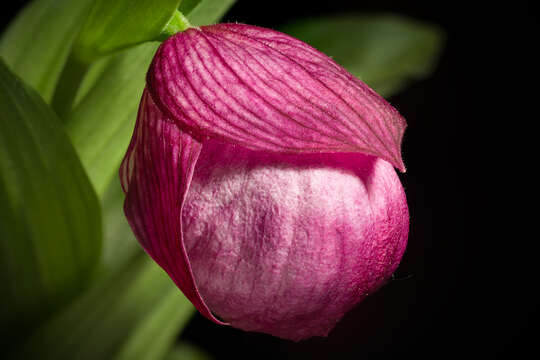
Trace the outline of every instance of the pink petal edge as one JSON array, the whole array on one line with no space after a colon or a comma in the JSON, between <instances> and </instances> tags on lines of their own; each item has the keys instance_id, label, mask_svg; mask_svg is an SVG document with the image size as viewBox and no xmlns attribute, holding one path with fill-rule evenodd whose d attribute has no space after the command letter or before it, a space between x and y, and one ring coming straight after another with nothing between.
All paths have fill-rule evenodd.
<instances>
[{"instance_id":1,"label":"pink petal edge","mask_svg":"<svg viewBox=\"0 0 540 360\"><path fill-rule=\"evenodd\" d=\"M198 291L184 244L181 215L186 195L190 185L196 163L202 147L201 143L179 130L176 124L166 117L155 104L147 90L145 88L140 105L134 134L125 157L120 168L120 179L126 198L124 205L125 214L137 238L144 249L169 275L186 296L205 317L219 324L228 325L214 317Z\"/></svg>"},{"instance_id":2,"label":"pink petal edge","mask_svg":"<svg viewBox=\"0 0 540 360\"><path fill-rule=\"evenodd\" d=\"M244 24L219 24L189 29L170 37L159 47L147 75L147 88L162 111L177 122L182 129L199 139L213 138L254 150L291 153L330 152L358 152L377 156L391 163L401 171L405 171L400 149L406 122L395 109L366 85L327 56L301 41L276 31Z\"/></svg>"}]
</instances>

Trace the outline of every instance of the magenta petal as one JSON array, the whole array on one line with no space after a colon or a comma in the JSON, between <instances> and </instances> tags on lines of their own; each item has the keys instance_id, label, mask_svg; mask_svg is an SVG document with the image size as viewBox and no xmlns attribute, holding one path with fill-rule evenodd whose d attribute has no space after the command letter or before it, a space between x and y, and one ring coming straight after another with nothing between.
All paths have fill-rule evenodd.
<instances>
[{"instance_id":1,"label":"magenta petal","mask_svg":"<svg viewBox=\"0 0 540 360\"><path fill-rule=\"evenodd\" d=\"M405 170L400 151L402 138L406 123L396 110L366 85L325 55L306 44L280 32L248 25L236 24L219 24L189 29L172 36L160 46L149 71L147 80L149 90L161 109L178 122L181 127L199 139L216 138L251 149L278 152L359 152L373 155L386 160L401 170Z\"/></svg>"},{"instance_id":2,"label":"magenta petal","mask_svg":"<svg viewBox=\"0 0 540 360\"><path fill-rule=\"evenodd\" d=\"M212 311L233 326L244 330L265 332L282 338L295 340L327 335L343 315L366 296L376 290L388 280L397 267L405 249L409 222L405 195L396 172L388 162L371 156L356 154L281 154L253 151L211 140L205 142L195 170L182 217L188 255L199 290Z\"/></svg>"},{"instance_id":3,"label":"magenta petal","mask_svg":"<svg viewBox=\"0 0 540 360\"><path fill-rule=\"evenodd\" d=\"M201 148L201 144L178 129L177 125L165 116L154 103L149 93L145 90L140 104L136 127L129 147L120 169L121 184L126 194L124 207L127 218L137 238L145 250L169 275L187 297L203 315L219 324L224 324L213 316L199 294L185 250L182 230L181 215L184 202Z\"/></svg>"}]
</instances>

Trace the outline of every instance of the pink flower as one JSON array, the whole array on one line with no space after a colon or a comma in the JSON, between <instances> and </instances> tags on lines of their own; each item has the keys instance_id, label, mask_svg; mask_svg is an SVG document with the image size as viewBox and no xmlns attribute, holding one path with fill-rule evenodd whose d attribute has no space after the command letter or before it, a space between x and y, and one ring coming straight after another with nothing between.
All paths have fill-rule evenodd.
<instances>
[{"instance_id":1,"label":"pink flower","mask_svg":"<svg viewBox=\"0 0 540 360\"><path fill-rule=\"evenodd\" d=\"M184 31L173 36L161 45L149 70L133 137L120 171L123 187L126 194L125 213L138 239L146 251L171 277L202 314L215 322L295 340L326 335L348 310L387 281L398 265L405 249L408 232L408 212L404 192L392 165L404 171L399 148L406 123L395 109L368 87L328 57L302 42L276 31L241 24L219 24Z\"/></svg>"}]
</instances>

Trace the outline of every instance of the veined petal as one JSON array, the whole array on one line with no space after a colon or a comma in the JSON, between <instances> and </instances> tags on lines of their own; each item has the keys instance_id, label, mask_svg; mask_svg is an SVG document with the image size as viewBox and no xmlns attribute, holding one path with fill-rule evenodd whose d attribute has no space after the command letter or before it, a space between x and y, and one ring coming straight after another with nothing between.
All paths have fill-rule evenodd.
<instances>
[{"instance_id":1,"label":"veined petal","mask_svg":"<svg viewBox=\"0 0 540 360\"><path fill-rule=\"evenodd\" d=\"M325 55L301 41L279 32L254 26L238 24L219 24L189 29L173 36L163 43L156 54L147 76L148 88L160 109L183 128L201 139L210 137L255 150L292 153L327 152L359 152L376 156L388 161L401 170L405 170L400 151L402 138L406 125L405 121L394 108L365 84Z\"/></svg>"},{"instance_id":2,"label":"veined petal","mask_svg":"<svg viewBox=\"0 0 540 360\"><path fill-rule=\"evenodd\" d=\"M185 198L190 185L195 165L202 147L200 143L179 129L176 124L166 117L155 104L149 93L145 90L140 104L136 127L129 147L120 169L120 177L126 196L124 207L127 218L137 238L145 250L169 275L188 298L202 314L216 323L224 324L214 317L201 297L194 281L192 271L185 250L182 230L181 215Z\"/></svg>"}]
</instances>

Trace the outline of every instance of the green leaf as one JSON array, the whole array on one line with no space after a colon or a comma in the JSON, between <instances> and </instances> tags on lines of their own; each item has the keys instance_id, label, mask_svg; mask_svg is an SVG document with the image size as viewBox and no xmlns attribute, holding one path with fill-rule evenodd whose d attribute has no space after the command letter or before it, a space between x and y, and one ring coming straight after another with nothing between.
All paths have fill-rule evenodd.
<instances>
[{"instance_id":1,"label":"green leaf","mask_svg":"<svg viewBox=\"0 0 540 360\"><path fill-rule=\"evenodd\" d=\"M387 96L395 93L400 90L412 79L420 79L430 74L433 70L442 46L443 36L441 29L433 25L427 24L396 15L382 14L380 15L349 15L302 20L283 26L280 30L306 42L328 55L381 94Z\"/></svg>"},{"instance_id":2,"label":"green leaf","mask_svg":"<svg viewBox=\"0 0 540 360\"><path fill-rule=\"evenodd\" d=\"M143 360L162 359L174 341L180 329L190 318L194 311L194 307L182 294L162 269L148 258L147 254L140 254L113 276L107 278L37 331L11 357L15 359L40 359L69 360L120 359Z\"/></svg>"},{"instance_id":3,"label":"green leaf","mask_svg":"<svg viewBox=\"0 0 540 360\"><path fill-rule=\"evenodd\" d=\"M179 11L183 14L188 14L202 1L200 0L182 0L180 4Z\"/></svg>"},{"instance_id":4,"label":"green leaf","mask_svg":"<svg viewBox=\"0 0 540 360\"><path fill-rule=\"evenodd\" d=\"M164 294L160 301L132 332L128 340L124 343L115 359L120 360L132 360L139 359L143 360L152 359L162 359L174 342L179 332L191 317L195 310L191 303L185 298L176 286L172 286L170 290Z\"/></svg>"},{"instance_id":5,"label":"green leaf","mask_svg":"<svg viewBox=\"0 0 540 360\"><path fill-rule=\"evenodd\" d=\"M172 17L179 5L180 0L140 0L136 1L130 0L96 0L89 13L74 46L74 55L83 61L89 63L104 55L122 49L156 39L160 34L162 30Z\"/></svg>"},{"instance_id":6,"label":"green leaf","mask_svg":"<svg viewBox=\"0 0 540 360\"><path fill-rule=\"evenodd\" d=\"M66 128L100 198L114 176L117 176L117 170L129 143L136 118L138 106L145 83L145 74L159 43L146 43L117 54L109 58L104 58L93 65L83 82L80 90L83 94L77 96L75 107L66 120Z\"/></svg>"},{"instance_id":7,"label":"green leaf","mask_svg":"<svg viewBox=\"0 0 540 360\"><path fill-rule=\"evenodd\" d=\"M209 355L201 349L190 344L185 342L180 342L167 354L163 360L210 360L211 356Z\"/></svg>"},{"instance_id":8,"label":"green leaf","mask_svg":"<svg viewBox=\"0 0 540 360\"><path fill-rule=\"evenodd\" d=\"M92 0L39 0L31 3L22 11L10 25L0 40L0 54L10 68L28 84L38 91L47 103L51 101L55 87L70 51L72 44L87 13L87 9Z\"/></svg>"},{"instance_id":9,"label":"green leaf","mask_svg":"<svg viewBox=\"0 0 540 360\"><path fill-rule=\"evenodd\" d=\"M69 140L56 116L33 89L25 85L0 61L0 271L2 290L0 298L0 319L2 323L2 340L6 340L5 330L11 335L40 320L64 304L87 285L97 265L101 248L101 217L98 199Z\"/></svg>"},{"instance_id":10,"label":"green leaf","mask_svg":"<svg viewBox=\"0 0 540 360\"><path fill-rule=\"evenodd\" d=\"M202 0L188 13L184 13L190 21L191 24L195 26L199 26L211 24L215 23L221 19L230 8L237 0Z\"/></svg>"},{"instance_id":11,"label":"green leaf","mask_svg":"<svg viewBox=\"0 0 540 360\"><path fill-rule=\"evenodd\" d=\"M102 263L103 262L105 273L111 273L128 262L135 255L142 251L128 223L123 210L124 194L121 188L119 177L116 176L107 189L104 195L102 202L104 230Z\"/></svg>"}]
</instances>

